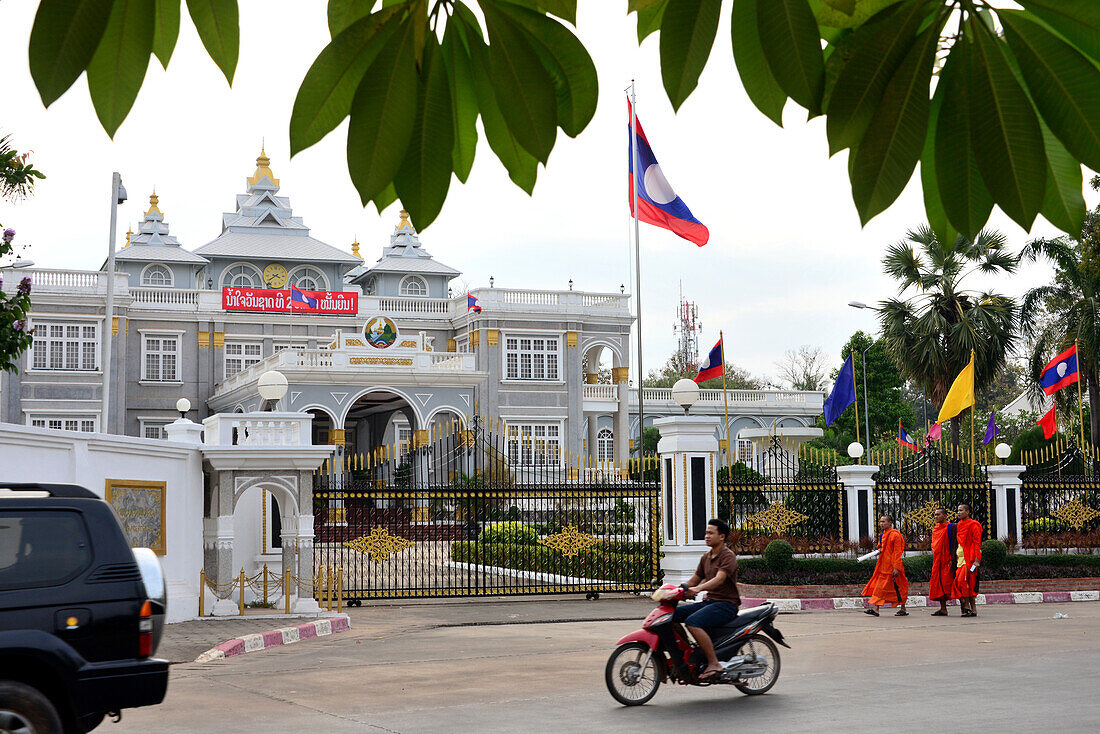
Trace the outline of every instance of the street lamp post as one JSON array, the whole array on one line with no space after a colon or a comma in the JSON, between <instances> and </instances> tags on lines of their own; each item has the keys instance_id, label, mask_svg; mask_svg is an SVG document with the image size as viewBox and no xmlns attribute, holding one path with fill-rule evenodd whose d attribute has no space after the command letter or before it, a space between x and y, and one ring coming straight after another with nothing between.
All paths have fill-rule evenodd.
<instances>
[{"instance_id":1,"label":"street lamp post","mask_svg":"<svg viewBox=\"0 0 1100 734\"><path fill-rule=\"evenodd\" d=\"M870 451L871 443L870 439L868 399L867 386L866 363L866 352L875 345L873 339L871 345L861 351L861 356L863 376L863 385L865 428L868 458L870 461ZM858 301L850 301L848 305L855 308L876 310L866 304Z\"/></svg>"},{"instance_id":2,"label":"street lamp post","mask_svg":"<svg viewBox=\"0 0 1100 734\"><path fill-rule=\"evenodd\" d=\"M105 319L103 333L103 380L102 397L103 403L101 432L110 433L109 418L109 410L113 332L114 278L115 270L115 242L118 205L126 201L127 195L118 172L113 172L112 177L112 190L108 256L106 268L107 274Z\"/></svg>"}]
</instances>

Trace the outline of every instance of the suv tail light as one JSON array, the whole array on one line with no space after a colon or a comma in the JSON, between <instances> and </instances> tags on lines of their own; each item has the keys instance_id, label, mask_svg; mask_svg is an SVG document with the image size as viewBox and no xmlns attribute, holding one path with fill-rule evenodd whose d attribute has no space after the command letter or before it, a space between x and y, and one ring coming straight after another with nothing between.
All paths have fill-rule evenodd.
<instances>
[{"instance_id":1,"label":"suv tail light","mask_svg":"<svg viewBox=\"0 0 1100 734\"><path fill-rule=\"evenodd\" d=\"M139 628L139 649L138 653L139 657L148 657L152 655L153 641L153 632L152 605L151 601L147 600L143 603L140 611Z\"/></svg>"}]
</instances>

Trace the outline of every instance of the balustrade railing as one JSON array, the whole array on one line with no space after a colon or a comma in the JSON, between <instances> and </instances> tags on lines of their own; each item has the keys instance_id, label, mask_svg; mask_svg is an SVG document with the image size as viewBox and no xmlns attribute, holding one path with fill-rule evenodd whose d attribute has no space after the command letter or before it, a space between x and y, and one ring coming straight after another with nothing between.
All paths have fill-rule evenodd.
<instances>
[{"instance_id":1,"label":"balustrade railing","mask_svg":"<svg viewBox=\"0 0 1100 734\"><path fill-rule=\"evenodd\" d=\"M200 291L193 289L185 289L142 287L140 288L131 288L129 291L135 303L146 304L169 305L175 306L179 305L194 306L198 304Z\"/></svg>"}]
</instances>

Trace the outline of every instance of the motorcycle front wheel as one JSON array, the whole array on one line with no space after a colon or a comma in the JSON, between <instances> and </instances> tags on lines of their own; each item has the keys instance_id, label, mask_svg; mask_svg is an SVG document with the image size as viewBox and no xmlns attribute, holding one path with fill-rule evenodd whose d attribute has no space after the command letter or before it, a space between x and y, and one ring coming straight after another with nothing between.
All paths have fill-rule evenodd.
<instances>
[{"instance_id":1,"label":"motorcycle front wheel","mask_svg":"<svg viewBox=\"0 0 1100 734\"><path fill-rule=\"evenodd\" d=\"M759 695L765 693L773 687L779 675L780 669L780 658L778 649L771 639L759 634L755 634L746 641L737 654L746 655L753 654L763 659L767 667L764 673L760 676L744 679L743 682L734 684L737 689L747 695Z\"/></svg>"},{"instance_id":2,"label":"motorcycle front wheel","mask_svg":"<svg viewBox=\"0 0 1100 734\"><path fill-rule=\"evenodd\" d=\"M649 701L656 693L660 685L663 671L661 653L655 652L650 656L650 647L637 641L620 645L610 656L605 671L605 681L610 694L620 703L627 706L642 705Z\"/></svg>"}]
</instances>

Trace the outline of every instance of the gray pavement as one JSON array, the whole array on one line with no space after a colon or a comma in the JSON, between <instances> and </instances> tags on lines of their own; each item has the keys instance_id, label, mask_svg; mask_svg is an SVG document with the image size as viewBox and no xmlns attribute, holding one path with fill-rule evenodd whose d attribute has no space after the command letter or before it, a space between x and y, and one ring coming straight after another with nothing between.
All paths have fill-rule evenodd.
<instances>
[{"instance_id":1,"label":"gray pavement","mask_svg":"<svg viewBox=\"0 0 1100 734\"><path fill-rule=\"evenodd\" d=\"M1095 696L1096 664L1100 650L1100 603L1021 605L980 608L978 619L932 618L922 609L905 618L871 618L856 611L807 612L781 615L778 623L794 648L782 651L782 673L771 694L749 698L728 687L706 689L663 686L649 705L628 710L615 704L604 687L603 667L617 637L632 630L652 602L608 599L587 603L582 600L385 604L356 609L351 632L212 663L174 665L167 700L162 706L127 711L115 731L347 732L511 732L515 730L560 732L732 728L749 731L873 731L946 729L960 725L979 731L1090 731L1100 719L1100 699ZM564 618L606 605L635 613L628 621L537 622L537 609L557 610ZM471 619L500 620L515 613L522 624L444 626ZM1058 610L1070 618L1051 619Z\"/></svg>"}]
</instances>

